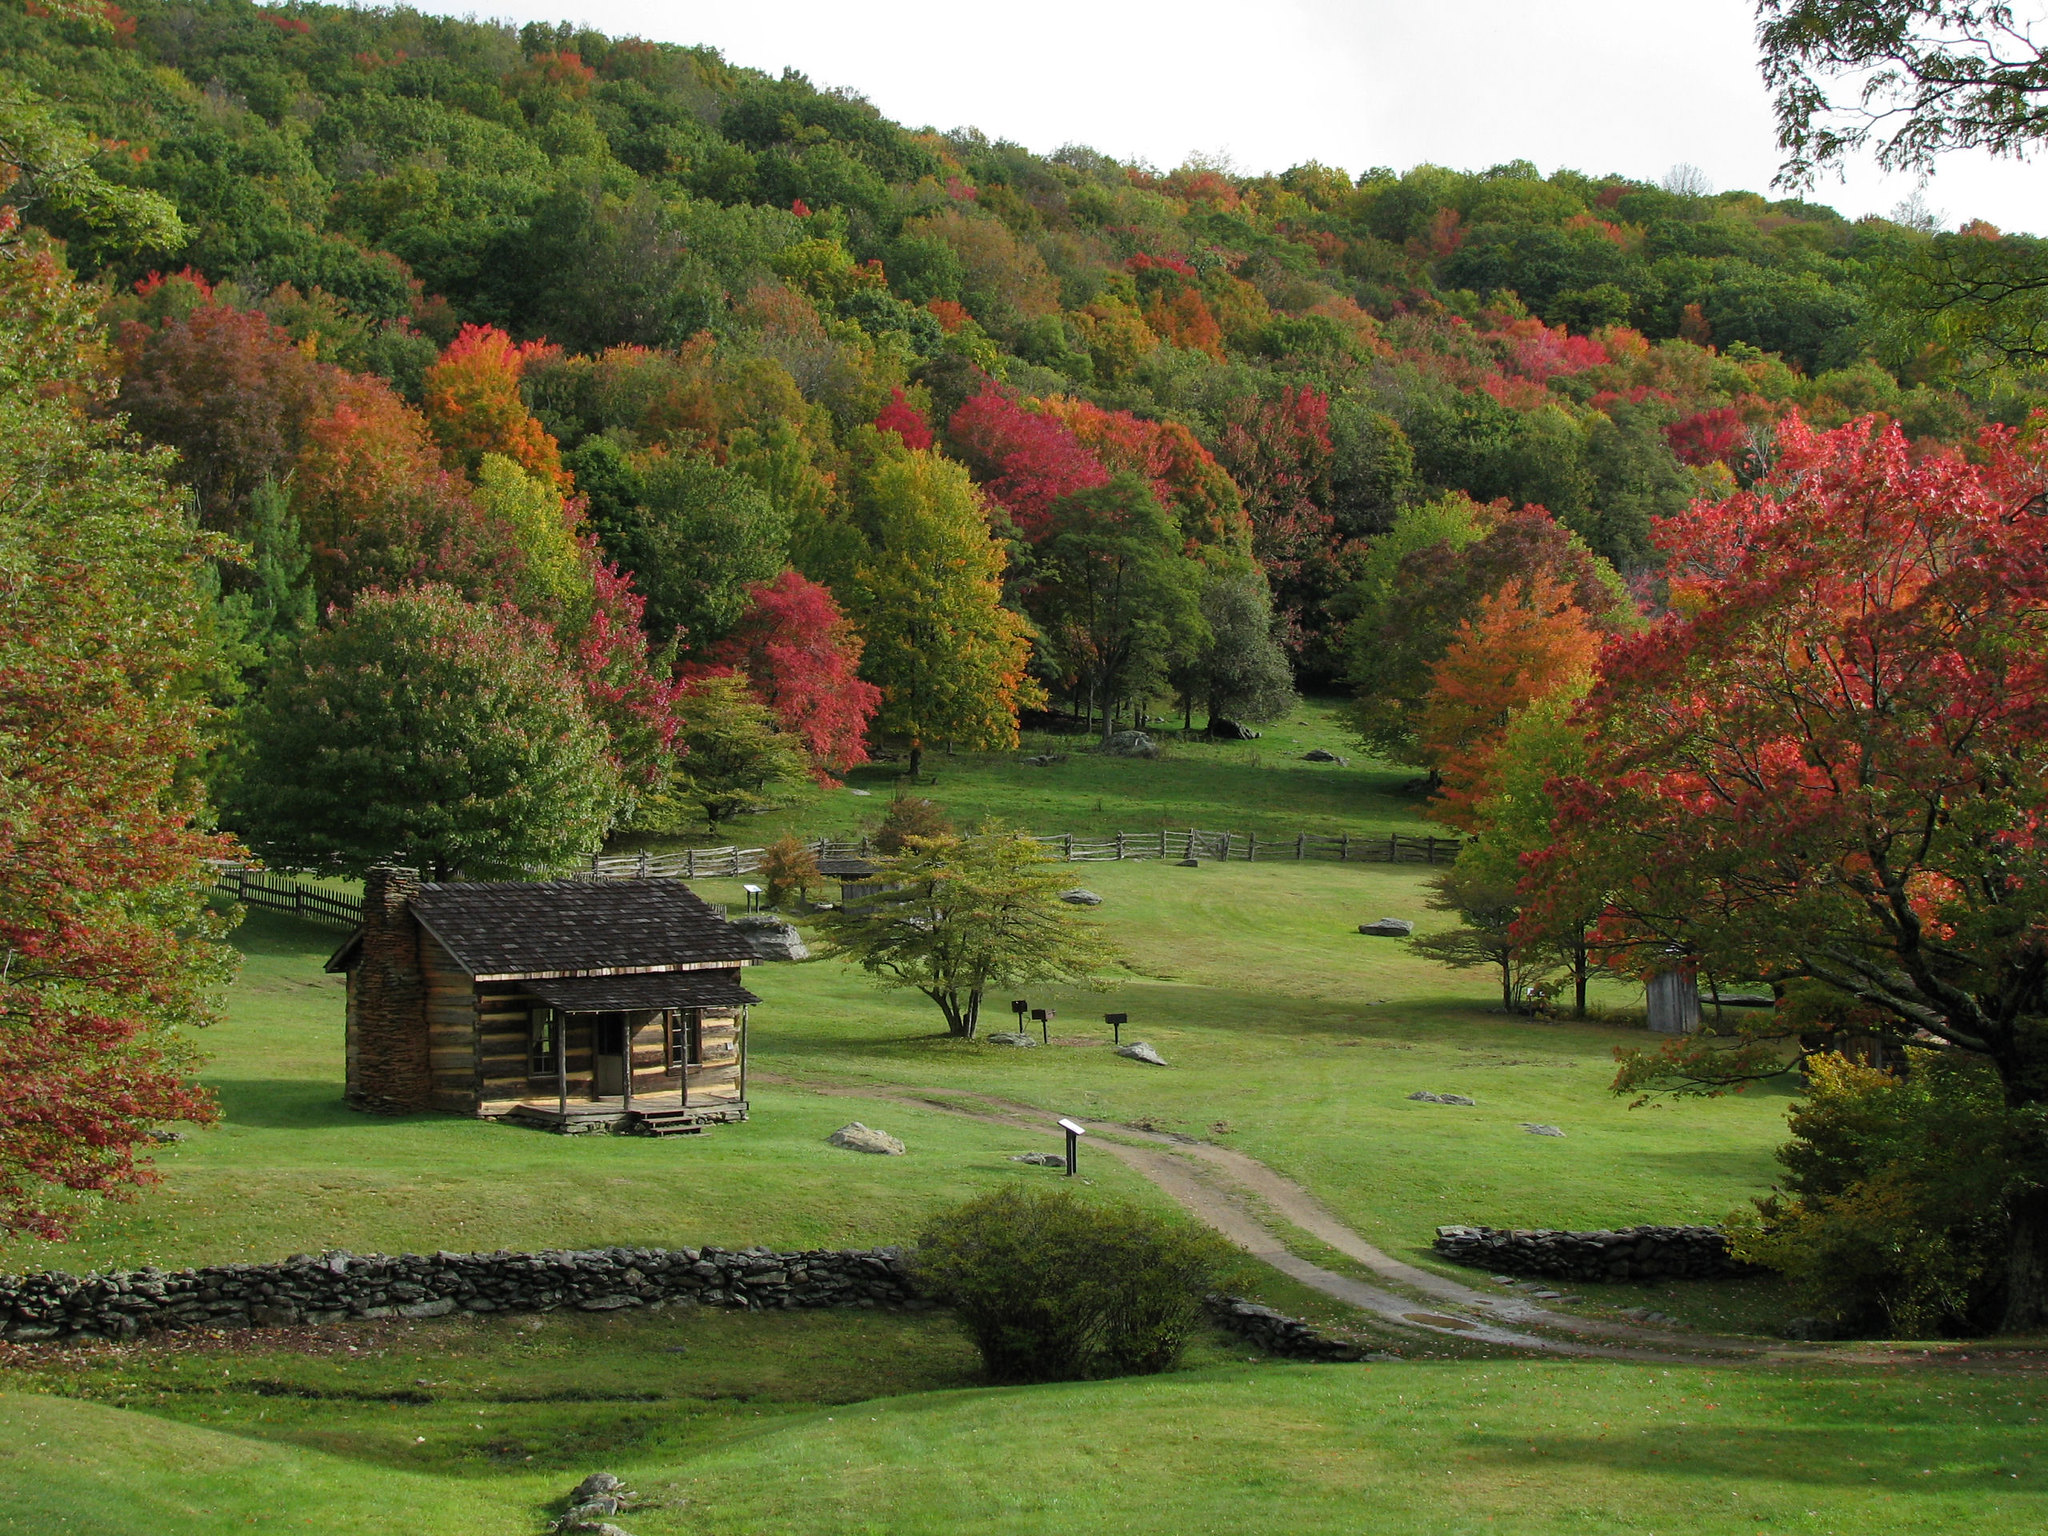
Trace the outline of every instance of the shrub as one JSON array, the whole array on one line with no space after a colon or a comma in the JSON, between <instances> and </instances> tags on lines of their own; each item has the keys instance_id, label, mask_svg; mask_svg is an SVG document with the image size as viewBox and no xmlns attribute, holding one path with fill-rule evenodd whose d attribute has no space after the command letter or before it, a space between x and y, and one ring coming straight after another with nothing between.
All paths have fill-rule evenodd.
<instances>
[{"instance_id":1,"label":"shrub","mask_svg":"<svg viewBox=\"0 0 2048 1536\"><path fill-rule=\"evenodd\" d=\"M876 850L886 855L894 855L903 851L906 839L913 837L931 839L953 836L955 828L938 805L926 798L898 796L889 806L873 841Z\"/></svg>"},{"instance_id":2,"label":"shrub","mask_svg":"<svg viewBox=\"0 0 2048 1536\"><path fill-rule=\"evenodd\" d=\"M1913 1049L1904 1076L1869 1068L1831 1052L1808 1061L1809 1097L1788 1118L1794 1138L1777 1155L1789 1173L1783 1189L1730 1220L1736 1255L1784 1273L1804 1306L1850 1333L1909 1337L1980 1332L1996 1323L2011 1231L2008 1202L2013 1193L2017 1127L1988 1065L1939 1051Z\"/></svg>"},{"instance_id":3,"label":"shrub","mask_svg":"<svg viewBox=\"0 0 2048 1536\"><path fill-rule=\"evenodd\" d=\"M989 1377L1002 1382L1054 1381L1161 1372L1175 1365L1208 1293L1220 1286L1231 1252L1211 1233L1172 1223L1131 1205L1089 1203L1064 1190L1028 1193L1011 1187L976 1199L935 1219L921 1235L914 1260L920 1281L935 1298L954 1308L979 1350Z\"/></svg>"},{"instance_id":4,"label":"shrub","mask_svg":"<svg viewBox=\"0 0 2048 1536\"><path fill-rule=\"evenodd\" d=\"M760 869L765 878L768 905L778 907L792 891L802 896L823 878L811 848L791 835L787 834L767 848Z\"/></svg>"}]
</instances>

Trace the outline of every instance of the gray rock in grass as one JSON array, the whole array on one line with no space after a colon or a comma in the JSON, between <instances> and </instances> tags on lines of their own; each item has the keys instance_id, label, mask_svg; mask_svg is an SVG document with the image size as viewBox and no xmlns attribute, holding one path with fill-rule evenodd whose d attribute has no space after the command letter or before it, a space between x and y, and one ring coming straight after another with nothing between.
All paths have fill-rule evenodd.
<instances>
[{"instance_id":1,"label":"gray rock in grass","mask_svg":"<svg viewBox=\"0 0 2048 1536\"><path fill-rule=\"evenodd\" d=\"M1140 1041L1120 1045L1115 1048L1115 1054L1127 1058L1154 1065L1167 1065L1166 1061L1147 1043Z\"/></svg>"},{"instance_id":2,"label":"gray rock in grass","mask_svg":"<svg viewBox=\"0 0 2048 1536\"><path fill-rule=\"evenodd\" d=\"M1062 1154L1048 1152L1031 1152L1011 1156L1009 1160L1027 1165L1065 1169L1066 1160Z\"/></svg>"},{"instance_id":3,"label":"gray rock in grass","mask_svg":"<svg viewBox=\"0 0 2048 1536\"><path fill-rule=\"evenodd\" d=\"M1099 906L1103 900L1098 894L1083 888L1074 888L1061 893L1059 898L1063 903L1086 906Z\"/></svg>"},{"instance_id":4,"label":"gray rock in grass","mask_svg":"<svg viewBox=\"0 0 2048 1536\"><path fill-rule=\"evenodd\" d=\"M1412 921L1389 917L1383 917L1373 922L1359 925L1358 933L1366 936L1407 937L1413 934L1415 926Z\"/></svg>"},{"instance_id":5,"label":"gray rock in grass","mask_svg":"<svg viewBox=\"0 0 2048 1536\"><path fill-rule=\"evenodd\" d=\"M1143 758L1156 758L1159 754L1159 748L1153 738L1146 732L1134 730L1115 732L1103 744L1100 750L1109 755Z\"/></svg>"},{"instance_id":6,"label":"gray rock in grass","mask_svg":"<svg viewBox=\"0 0 2048 1536\"><path fill-rule=\"evenodd\" d=\"M757 956L770 961L803 961L811 958L811 953L795 926L770 914L752 913L730 918L731 926L737 929Z\"/></svg>"},{"instance_id":7,"label":"gray rock in grass","mask_svg":"<svg viewBox=\"0 0 2048 1536\"><path fill-rule=\"evenodd\" d=\"M834 1131L827 1139L830 1144L848 1150L881 1155L904 1155L907 1149L902 1141L888 1133L870 1128L859 1122L853 1122Z\"/></svg>"},{"instance_id":8,"label":"gray rock in grass","mask_svg":"<svg viewBox=\"0 0 2048 1536\"><path fill-rule=\"evenodd\" d=\"M1467 1096L1455 1094L1443 1094L1426 1091L1418 1091L1406 1096L1412 1101L1471 1107L1475 1105L1475 1101Z\"/></svg>"},{"instance_id":9,"label":"gray rock in grass","mask_svg":"<svg viewBox=\"0 0 2048 1536\"><path fill-rule=\"evenodd\" d=\"M994 1031L981 1036L987 1043L1004 1046L1024 1048L1039 1046L1040 1042L1037 1037L1021 1031Z\"/></svg>"},{"instance_id":10,"label":"gray rock in grass","mask_svg":"<svg viewBox=\"0 0 2048 1536\"><path fill-rule=\"evenodd\" d=\"M1559 1128L1552 1125L1529 1123L1523 1123L1522 1127L1526 1133L1542 1136L1563 1138L1566 1134Z\"/></svg>"}]
</instances>

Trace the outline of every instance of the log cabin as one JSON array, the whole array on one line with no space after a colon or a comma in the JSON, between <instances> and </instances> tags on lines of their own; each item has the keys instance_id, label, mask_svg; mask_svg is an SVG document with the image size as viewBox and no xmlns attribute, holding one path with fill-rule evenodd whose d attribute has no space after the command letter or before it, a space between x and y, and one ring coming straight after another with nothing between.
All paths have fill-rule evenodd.
<instances>
[{"instance_id":1,"label":"log cabin","mask_svg":"<svg viewBox=\"0 0 2048 1536\"><path fill-rule=\"evenodd\" d=\"M428 1110L518 1122L562 1132L606 1130L654 1134L694 1133L709 1125L746 1119L747 1006L760 1000L740 984L740 969L757 961L745 938L682 882L668 879L422 883L414 871L380 866L366 877L363 924L326 964L347 977L346 1096L356 1108L392 1113Z\"/></svg>"}]
</instances>

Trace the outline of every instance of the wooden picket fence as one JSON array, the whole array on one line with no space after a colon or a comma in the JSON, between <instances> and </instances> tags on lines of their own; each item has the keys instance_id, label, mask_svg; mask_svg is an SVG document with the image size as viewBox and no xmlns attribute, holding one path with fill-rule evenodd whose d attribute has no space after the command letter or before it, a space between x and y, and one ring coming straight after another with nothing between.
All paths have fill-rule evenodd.
<instances>
[{"instance_id":1,"label":"wooden picket fence","mask_svg":"<svg viewBox=\"0 0 2048 1536\"><path fill-rule=\"evenodd\" d=\"M1447 864L1456 859L1462 840L1449 836L1297 834L1291 838L1189 828L1095 835L1034 834L1032 839L1059 861L1074 862L1200 858L1218 860L1315 860L1348 862ZM594 855L577 873L597 879L737 877L760 869L767 850L730 846L660 854ZM859 859L875 856L870 838L816 839L806 844L816 859Z\"/></svg>"},{"instance_id":2,"label":"wooden picket fence","mask_svg":"<svg viewBox=\"0 0 2048 1536\"><path fill-rule=\"evenodd\" d=\"M1439 865L1454 861L1462 844L1460 838L1398 834L1357 836L1300 833L1291 838L1189 828L1094 835L1034 834L1032 838L1054 858L1064 862L1167 860L1318 861ZM248 906L350 928L362 922L363 899L321 887L289 874L224 863L216 865L216 890ZM646 878L737 878L761 869L767 849L726 845L656 854L593 855L563 877L608 880ZM806 844L817 860L856 860L877 856L868 837L856 839L816 839Z\"/></svg>"},{"instance_id":3,"label":"wooden picket fence","mask_svg":"<svg viewBox=\"0 0 2048 1536\"><path fill-rule=\"evenodd\" d=\"M215 889L246 906L294 915L318 922L349 928L359 926L363 918L363 898L313 885L288 874L252 869L233 863L215 864Z\"/></svg>"}]
</instances>

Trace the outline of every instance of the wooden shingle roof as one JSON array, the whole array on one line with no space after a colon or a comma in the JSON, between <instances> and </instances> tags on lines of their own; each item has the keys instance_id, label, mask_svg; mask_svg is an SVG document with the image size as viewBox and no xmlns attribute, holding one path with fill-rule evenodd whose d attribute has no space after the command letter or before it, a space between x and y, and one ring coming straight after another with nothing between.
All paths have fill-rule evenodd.
<instances>
[{"instance_id":1,"label":"wooden shingle roof","mask_svg":"<svg viewBox=\"0 0 2048 1536\"><path fill-rule=\"evenodd\" d=\"M755 952L722 915L676 879L637 879L622 881L579 880L425 883L411 899L411 912L468 974L482 979L733 967L753 963Z\"/></svg>"}]
</instances>

